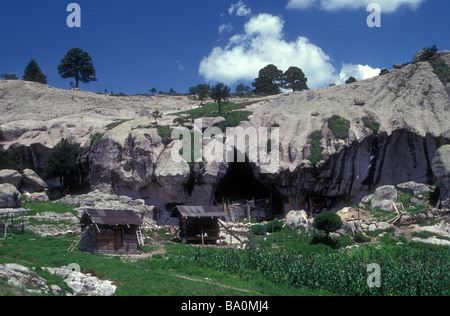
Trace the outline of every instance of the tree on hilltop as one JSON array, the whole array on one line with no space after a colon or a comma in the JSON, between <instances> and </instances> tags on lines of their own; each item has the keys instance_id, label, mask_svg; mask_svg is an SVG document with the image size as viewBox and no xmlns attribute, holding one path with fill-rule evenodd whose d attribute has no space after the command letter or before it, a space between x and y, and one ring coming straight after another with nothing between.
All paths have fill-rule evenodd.
<instances>
[{"instance_id":1,"label":"tree on hilltop","mask_svg":"<svg viewBox=\"0 0 450 316\"><path fill-rule=\"evenodd\" d=\"M283 87L286 89L291 89L294 91L299 91L308 90L307 81L308 80L303 72L301 68L295 67L290 67L283 75Z\"/></svg>"},{"instance_id":2,"label":"tree on hilltop","mask_svg":"<svg viewBox=\"0 0 450 316\"><path fill-rule=\"evenodd\" d=\"M222 102L227 102L230 96L230 92L231 90L229 87L222 83L218 83L216 86L212 87L210 92L210 96L217 104L218 102L219 111L219 115L222 114L221 107Z\"/></svg>"},{"instance_id":3,"label":"tree on hilltop","mask_svg":"<svg viewBox=\"0 0 450 316\"><path fill-rule=\"evenodd\" d=\"M33 58L29 63L25 69L23 79L26 81L39 82L37 83L47 84L47 77L45 76L35 60Z\"/></svg>"},{"instance_id":4,"label":"tree on hilltop","mask_svg":"<svg viewBox=\"0 0 450 316\"><path fill-rule=\"evenodd\" d=\"M75 78L75 87L78 88L80 81L84 83L88 83L92 81L97 81L95 69L91 58L88 53L79 48L74 48L69 50L58 66L58 72L63 79L71 78Z\"/></svg>"},{"instance_id":5,"label":"tree on hilltop","mask_svg":"<svg viewBox=\"0 0 450 316\"><path fill-rule=\"evenodd\" d=\"M281 93L280 87L280 83L282 82L283 71L279 70L275 65L271 64L260 70L258 76L252 84L254 88L254 93L259 94L266 94L273 95Z\"/></svg>"}]
</instances>

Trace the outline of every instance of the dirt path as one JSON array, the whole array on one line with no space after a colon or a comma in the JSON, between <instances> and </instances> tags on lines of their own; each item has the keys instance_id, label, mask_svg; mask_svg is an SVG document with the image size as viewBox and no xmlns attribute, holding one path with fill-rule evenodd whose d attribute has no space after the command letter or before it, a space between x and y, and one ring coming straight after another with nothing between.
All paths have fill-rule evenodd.
<instances>
[{"instance_id":1,"label":"dirt path","mask_svg":"<svg viewBox=\"0 0 450 316\"><path fill-rule=\"evenodd\" d=\"M221 284L213 281L209 279L204 280L196 279L181 275L172 275L174 276L183 279L195 282L203 283L216 286L241 292L250 294L254 294L260 296L264 295L258 292L240 288L238 288L226 285Z\"/></svg>"}]
</instances>

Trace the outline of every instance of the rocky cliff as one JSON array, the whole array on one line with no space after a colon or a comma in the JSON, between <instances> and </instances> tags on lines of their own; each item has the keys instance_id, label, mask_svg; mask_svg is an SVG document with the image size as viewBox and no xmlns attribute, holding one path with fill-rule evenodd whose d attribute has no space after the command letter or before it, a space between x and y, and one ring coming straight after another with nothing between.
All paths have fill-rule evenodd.
<instances>
[{"instance_id":1,"label":"rocky cliff","mask_svg":"<svg viewBox=\"0 0 450 316\"><path fill-rule=\"evenodd\" d=\"M268 174L261 172L260 162L246 164L249 174L240 171L232 172L232 163L175 163L170 153L176 142L168 142L159 133L150 114L157 109L165 113L157 125L176 127L174 112L196 108L199 104L185 96L143 96L117 97L78 91L65 91L34 83L19 81L0 81L0 125L6 138L1 143L6 150L14 150L21 158L24 166L42 173L52 147L63 137L79 145L78 168L80 180L93 188L112 187L116 193L145 200L147 204L164 209L174 204L210 204L214 202L217 190L243 184L247 195L272 195L283 209L283 203L290 203L290 208L297 208L311 197L320 198L335 206L343 202L354 203L380 185L393 185L409 181L433 183L437 180L431 165L439 147L450 143L450 86L437 76L429 62L419 62L375 78L351 84L293 93L266 98L247 106L246 110L253 112L248 121L240 123L242 127L279 127L280 164L278 169ZM449 65L450 52L439 52L439 58ZM338 117L338 133L329 121L333 116ZM321 135L315 143L310 135L317 130ZM247 177L252 177L262 188L249 184ZM318 159L312 159L311 154L318 151Z\"/></svg>"}]
</instances>

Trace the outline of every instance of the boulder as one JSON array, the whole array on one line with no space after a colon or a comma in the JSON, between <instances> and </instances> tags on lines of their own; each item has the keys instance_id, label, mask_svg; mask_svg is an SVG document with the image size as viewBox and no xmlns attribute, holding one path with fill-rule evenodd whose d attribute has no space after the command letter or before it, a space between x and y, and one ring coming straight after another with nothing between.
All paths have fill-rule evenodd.
<instances>
[{"instance_id":1,"label":"boulder","mask_svg":"<svg viewBox=\"0 0 450 316\"><path fill-rule=\"evenodd\" d=\"M400 219L400 221L399 221L401 225L408 225L412 224L412 222L413 220L411 215L409 214L403 214Z\"/></svg>"},{"instance_id":2,"label":"boulder","mask_svg":"<svg viewBox=\"0 0 450 316\"><path fill-rule=\"evenodd\" d=\"M307 215L305 211L301 210L300 211L292 210L286 215L285 220L286 225L292 228L297 228L304 225L308 221L305 221L305 217L307 220Z\"/></svg>"},{"instance_id":3,"label":"boulder","mask_svg":"<svg viewBox=\"0 0 450 316\"><path fill-rule=\"evenodd\" d=\"M448 201L450 200L450 145L446 145L439 148L433 160L432 169L434 174L438 180L440 191L440 197L443 205L448 205Z\"/></svg>"},{"instance_id":4,"label":"boulder","mask_svg":"<svg viewBox=\"0 0 450 316\"><path fill-rule=\"evenodd\" d=\"M375 192L371 203L371 207L374 208L378 208L384 211L390 212L394 211L394 207L393 205L397 200L398 195L396 190L394 186L384 186L377 188Z\"/></svg>"},{"instance_id":5,"label":"boulder","mask_svg":"<svg viewBox=\"0 0 450 316\"><path fill-rule=\"evenodd\" d=\"M48 195L44 192L40 192L36 193L28 194L23 193L26 197L26 201L29 202L45 202L49 201L49 199Z\"/></svg>"},{"instance_id":6,"label":"boulder","mask_svg":"<svg viewBox=\"0 0 450 316\"><path fill-rule=\"evenodd\" d=\"M36 192L44 192L48 187L47 185L33 170L29 169L24 169L23 174L24 172L24 183L23 190L31 193Z\"/></svg>"},{"instance_id":7,"label":"boulder","mask_svg":"<svg viewBox=\"0 0 450 316\"><path fill-rule=\"evenodd\" d=\"M380 222L378 223L377 224L377 228L381 230L385 230L390 228L392 226L389 223L385 222Z\"/></svg>"},{"instance_id":8,"label":"boulder","mask_svg":"<svg viewBox=\"0 0 450 316\"><path fill-rule=\"evenodd\" d=\"M17 188L19 188L20 183L22 179L22 175L17 171L16 170L4 169L5 170L0 170L0 184L4 184L7 183L11 184Z\"/></svg>"},{"instance_id":9,"label":"boulder","mask_svg":"<svg viewBox=\"0 0 450 316\"><path fill-rule=\"evenodd\" d=\"M425 60L428 58L428 54L426 50L424 49L420 51L413 57L412 63L414 64Z\"/></svg>"},{"instance_id":10,"label":"boulder","mask_svg":"<svg viewBox=\"0 0 450 316\"><path fill-rule=\"evenodd\" d=\"M423 184L415 183L417 182L409 181L411 182L402 183L397 185L397 188L402 191L408 193L415 195L417 195L431 191L430 190L430 189L427 185Z\"/></svg>"},{"instance_id":11,"label":"boulder","mask_svg":"<svg viewBox=\"0 0 450 316\"><path fill-rule=\"evenodd\" d=\"M19 208L21 203L21 195L17 188L11 184L7 183L8 184L0 184L0 208Z\"/></svg>"}]
</instances>

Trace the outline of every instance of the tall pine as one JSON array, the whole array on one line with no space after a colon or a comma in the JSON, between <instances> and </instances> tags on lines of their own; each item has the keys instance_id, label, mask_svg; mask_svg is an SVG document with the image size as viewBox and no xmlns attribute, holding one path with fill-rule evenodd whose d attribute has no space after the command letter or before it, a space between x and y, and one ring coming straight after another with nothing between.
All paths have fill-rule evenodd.
<instances>
[{"instance_id":1,"label":"tall pine","mask_svg":"<svg viewBox=\"0 0 450 316\"><path fill-rule=\"evenodd\" d=\"M74 48L69 50L58 66L58 72L63 79L74 78L76 83L76 89L79 85L79 81L84 83L88 83L92 81L97 81L95 69L91 58L88 53L79 48Z\"/></svg>"}]
</instances>

